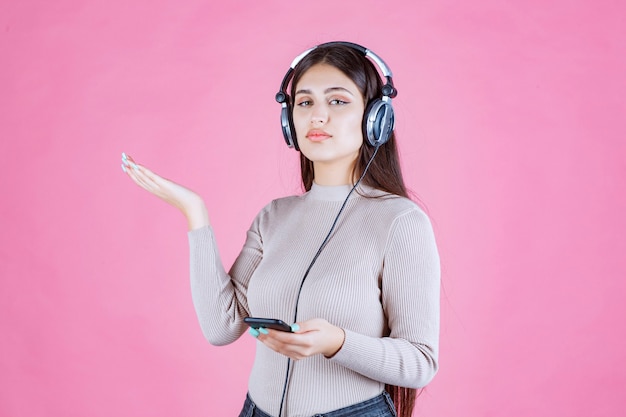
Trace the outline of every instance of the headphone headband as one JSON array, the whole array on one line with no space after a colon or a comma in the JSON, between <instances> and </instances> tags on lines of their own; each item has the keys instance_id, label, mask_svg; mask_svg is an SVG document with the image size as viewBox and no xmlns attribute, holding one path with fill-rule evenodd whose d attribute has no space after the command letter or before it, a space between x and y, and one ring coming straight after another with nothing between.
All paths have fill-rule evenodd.
<instances>
[{"instance_id":1,"label":"headphone headband","mask_svg":"<svg viewBox=\"0 0 626 417\"><path fill-rule=\"evenodd\" d=\"M387 81L383 89L383 96L393 98L397 95L397 91L393 85L392 72L383 59L370 50L362 46L355 43L343 41L334 41L318 45L306 50L294 58L289 69L285 75L281 84L280 90L276 95L276 102L283 103L288 95L287 92L288 85L291 80L294 69L301 60L316 48L337 45L341 45L349 47L358 51L375 63ZM391 86L391 90L387 88Z\"/></svg>"}]
</instances>

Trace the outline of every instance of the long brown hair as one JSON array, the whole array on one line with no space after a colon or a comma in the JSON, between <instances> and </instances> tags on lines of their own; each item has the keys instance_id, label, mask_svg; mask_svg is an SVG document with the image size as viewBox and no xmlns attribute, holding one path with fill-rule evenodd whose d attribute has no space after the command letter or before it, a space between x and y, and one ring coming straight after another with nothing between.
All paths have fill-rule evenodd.
<instances>
[{"instance_id":1,"label":"long brown hair","mask_svg":"<svg viewBox=\"0 0 626 417\"><path fill-rule=\"evenodd\" d=\"M373 63L361 53L350 47L338 44L318 46L302 59L295 68L291 84L291 98L295 97L295 92L298 81L308 69L318 64L325 64L330 65L340 70L356 84L364 98L366 107L373 99L381 97L383 84ZM364 184L389 193L408 198L406 187L401 172L395 134L394 132L385 144L381 145L362 182ZM385 388L394 402L398 417L411 417L415 402L417 390L398 386L386 385ZM355 165L353 179L361 176L375 149L368 141L364 140ZM312 162L300 153L302 184L306 191L310 190L314 177L314 168Z\"/></svg>"}]
</instances>

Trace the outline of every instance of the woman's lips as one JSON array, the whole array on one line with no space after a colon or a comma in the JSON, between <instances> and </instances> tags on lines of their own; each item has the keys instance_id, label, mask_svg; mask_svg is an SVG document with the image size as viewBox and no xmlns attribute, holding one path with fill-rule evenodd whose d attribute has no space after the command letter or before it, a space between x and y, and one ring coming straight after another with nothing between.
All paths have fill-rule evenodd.
<instances>
[{"instance_id":1,"label":"woman's lips","mask_svg":"<svg viewBox=\"0 0 626 417\"><path fill-rule=\"evenodd\" d=\"M306 136L310 141L315 142L320 142L325 140L331 137L331 135L326 132L319 130L312 130L308 132Z\"/></svg>"}]
</instances>

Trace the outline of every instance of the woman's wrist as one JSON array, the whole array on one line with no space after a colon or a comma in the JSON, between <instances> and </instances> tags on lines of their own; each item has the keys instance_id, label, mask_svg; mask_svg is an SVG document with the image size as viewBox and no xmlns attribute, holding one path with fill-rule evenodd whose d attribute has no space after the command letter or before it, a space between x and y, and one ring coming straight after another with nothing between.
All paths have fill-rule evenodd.
<instances>
[{"instance_id":1,"label":"woman's wrist","mask_svg":"<svg viewBox=\"0 0 626 417\"><path fill-rule=\"evenodd\" d=\"M210 224L207 210L205 205L203 201L200 197L198 197L187 204L183 207L181 209L187 220L188 230L194 230L206 226Z\"/></svg>"},{"instance_id":2,"label":"woman's wrist","mask_svg":"<svg viewBox=\"0 0 626 417\"><path fill-rule=\"evenodd\" d=\"M343 329L339 327L333 326L333 341L329 350L323 354L324 356L329 359L336 355L336 354L343 346L345 339L345 333Z\"/></svg>"}]
</instances>

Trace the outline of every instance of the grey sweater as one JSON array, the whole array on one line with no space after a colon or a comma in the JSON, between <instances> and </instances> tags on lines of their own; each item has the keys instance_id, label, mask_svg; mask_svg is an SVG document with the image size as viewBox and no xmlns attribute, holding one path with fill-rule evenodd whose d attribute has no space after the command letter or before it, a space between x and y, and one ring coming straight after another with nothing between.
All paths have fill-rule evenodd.
<instances>
[{"instance_id":1,"label":"grey sweater","mask_svg":"<svg viewBox=\"0 0 626 417\"><path fill-rule=\"evenodd\" d=\"M284 416L302 417L337 409L372 398L382 392L385 383L415 388L427 385L436 373L438 363L440 264L430 220L416 204L405 198L387 195L367 187L360 187L360 193L380 198L369 198L353 193L330 239L305 281L298 307L298 321L321 317L344 329L346 337L342 348L331 358L317 355L293 363L286 399ZM203 333L210 343L217 345L229 344L239 338L247 329L242 318L249 316L277 318L289 323L293 322L297 292L306 270L327 233L351 186L327 187L315 185L304 195L283 198L270 202L257 216L249 229L244 247L228 273L222 266L212 230L208 227L189 231L192 297ZM256 354L248 385L250 397L263 411L274 416L278 414L288 359L257 342Z\"/></svg>"}]
</instances>

